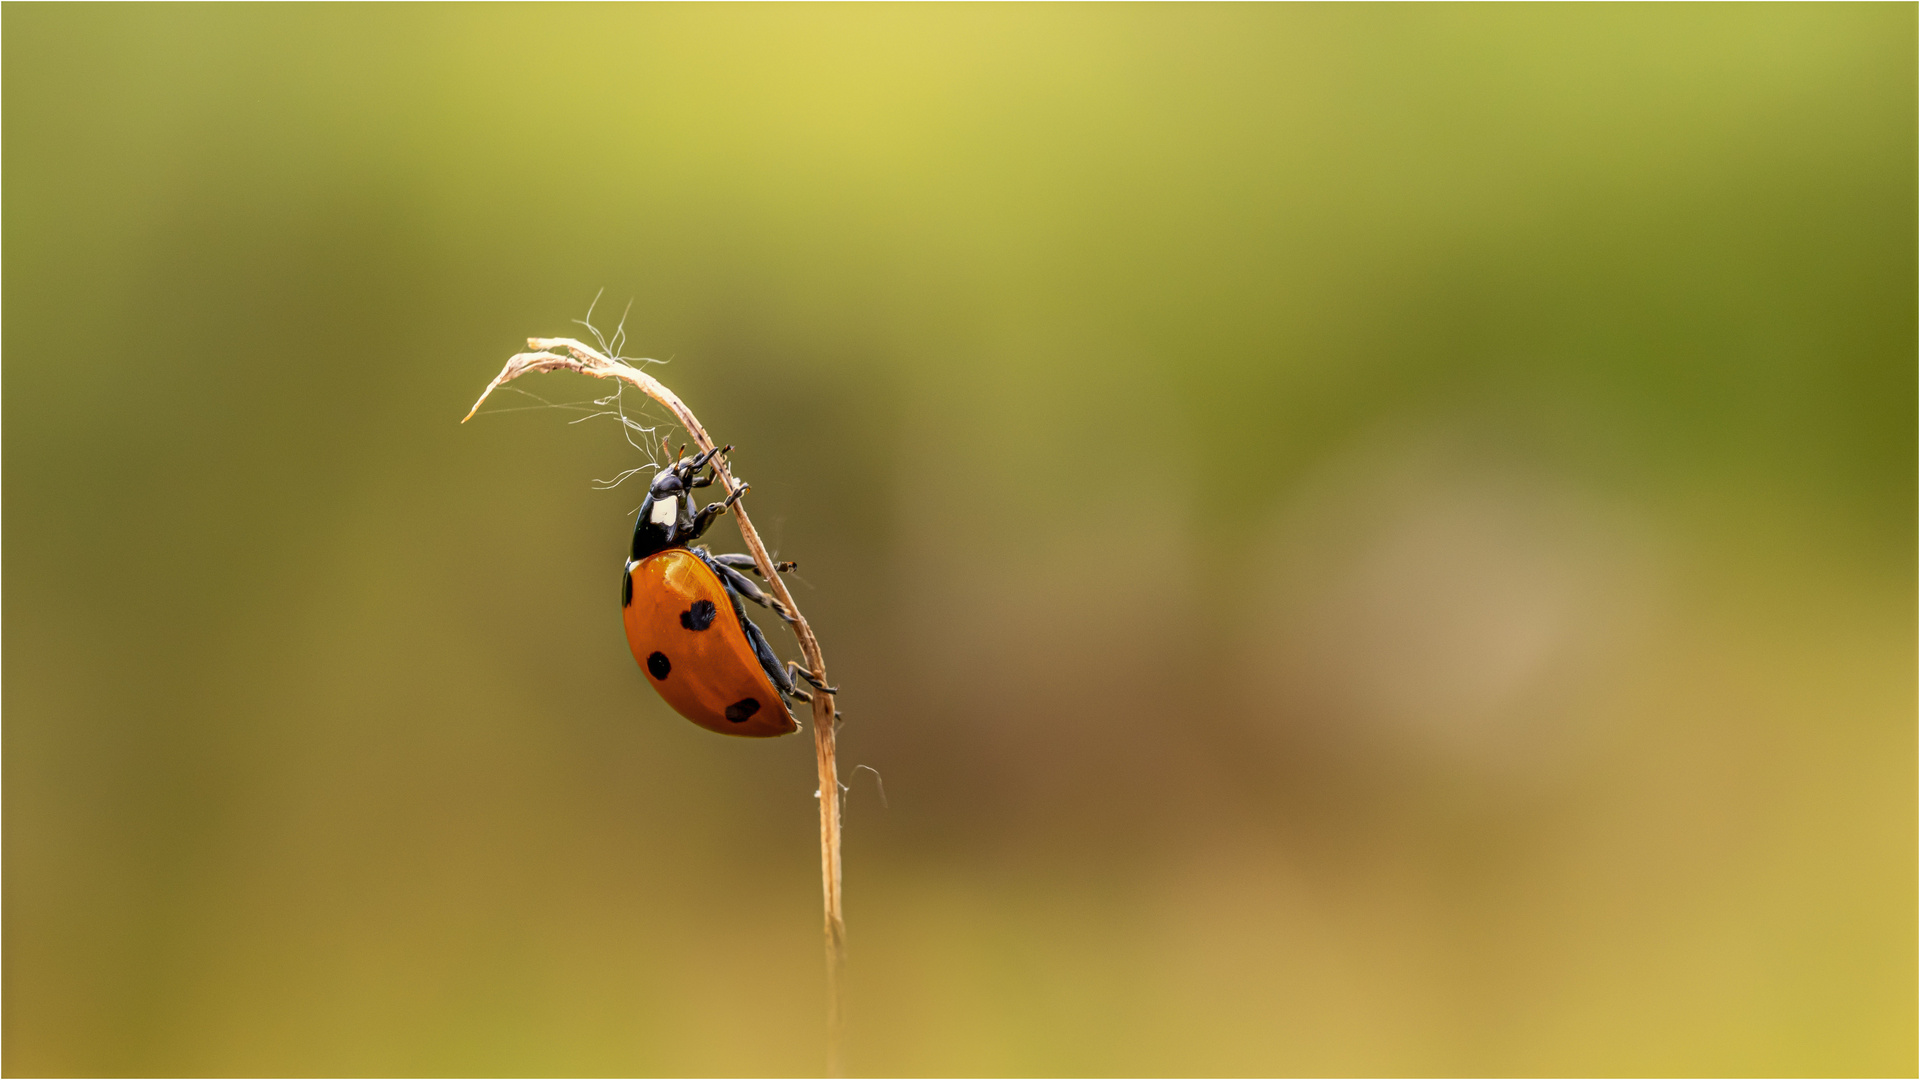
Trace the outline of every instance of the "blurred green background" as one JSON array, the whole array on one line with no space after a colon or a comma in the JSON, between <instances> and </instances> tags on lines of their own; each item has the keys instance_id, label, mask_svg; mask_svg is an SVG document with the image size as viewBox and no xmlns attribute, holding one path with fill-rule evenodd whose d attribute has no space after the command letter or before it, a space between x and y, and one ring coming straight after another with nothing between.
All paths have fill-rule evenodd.
<instances>
[{"instance_id":1,"label":"blurred green background","mask_svg":"<svg viewBox=\"0 0 1920 1080\"><path fill-rule=\"evenodd\" d=\"M614 589L640 488L592 485L645 461L605 417L569 426L607 385L546 374L455 423L523 338L617 322L736 455L757 524L805 579L796 589L843 688L852 1069L892 1074L1911 1073L1916 1067L1916 7L1104 7L16 6L4 10L4 1066L9 1073L810 1073L825 1061L811 743L719 739L668 712L626 651Z\"/></svg>"}]
</instances>

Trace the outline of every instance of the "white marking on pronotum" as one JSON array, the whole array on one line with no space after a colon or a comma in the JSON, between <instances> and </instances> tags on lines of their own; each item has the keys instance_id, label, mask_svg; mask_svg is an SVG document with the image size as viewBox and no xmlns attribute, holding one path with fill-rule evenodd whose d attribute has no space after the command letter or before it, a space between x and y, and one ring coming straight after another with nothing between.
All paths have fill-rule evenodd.
<instances>
[{"instance_id":1,"label":"white marking on pronotum","mask_svg":"<svg viewBox=\"0 0 1920 1080\"><path fill-rule=\"evenodd\" d=\"M678 495L662 499L656 497L650 516L651 522L659 526L670 527L675 523L677 517L678 503Z\"/></svg>"}]
</instances>

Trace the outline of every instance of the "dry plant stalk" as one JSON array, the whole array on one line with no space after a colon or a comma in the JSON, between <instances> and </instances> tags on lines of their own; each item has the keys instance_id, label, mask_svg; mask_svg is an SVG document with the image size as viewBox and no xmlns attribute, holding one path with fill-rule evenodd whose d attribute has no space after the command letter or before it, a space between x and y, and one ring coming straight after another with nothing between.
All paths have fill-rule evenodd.
<instances>
[{"instance_id":1,"label":"dry plant stalk","mask_svg":"<svg viewBox=\"0 0 1920 1080\"><path fill-rule=\"evenodd\" d=\"M841 983L845 958L844 925L841 906L841 803L837 776L833 695L817 692L812 695L813 727L817 763L828 993L828 1075L843 1075ZM531 351L513 355L461 422L471 418L496 388L524 374L560 370L626 381L666 408L704 451L716 451L715 443L693 413L672 391L648 374L572 338L530 338ZM751 522L742 501L733 505L740 532L758 569L790 619L806 663L818 685L829 685L820 646ZM715 453L712 464L728 496L739 487L723 455Z\"/></svg>"}]
</instances>

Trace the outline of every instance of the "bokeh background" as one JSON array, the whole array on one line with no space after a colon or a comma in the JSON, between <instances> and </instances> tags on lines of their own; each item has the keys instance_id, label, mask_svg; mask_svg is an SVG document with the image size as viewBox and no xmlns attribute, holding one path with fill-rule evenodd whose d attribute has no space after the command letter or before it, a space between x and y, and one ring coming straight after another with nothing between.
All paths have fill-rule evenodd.
<instances>
[{"instance_id":1,"label":"bokeh background","mask_svg":"<svg viewBox=\"0 0 1920 1080\"><path fill-rule=\"evenodd\" d=\"M648 460L589 406L608 386L565 374L530 378L463 427L457 420L523 338L616 324L736 453L757 523L787 559L843 692L852 1069L889 1074L1910 1073L1916 1068L1916 10L1912 5L1647 7L7 7L4 16L4 1068L14 1074L810 1074L825 1063L811 744L720 739L670 714L626 652L614 589L640 488L593 485Z\"/></svg>"}]
</instances>

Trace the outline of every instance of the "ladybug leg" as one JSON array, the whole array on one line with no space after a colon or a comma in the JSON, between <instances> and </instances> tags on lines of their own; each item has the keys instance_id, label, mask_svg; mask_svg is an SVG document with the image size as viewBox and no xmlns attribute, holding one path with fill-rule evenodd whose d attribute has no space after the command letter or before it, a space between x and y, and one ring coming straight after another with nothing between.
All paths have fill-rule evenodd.
<instances>
[{"instance_id":1,"label":"ladybug leg","mask_svg":"<svg viewBox=\"0 0 1920 1080\"><path fill-rule=\"evenodd\" d=\"M722 581L723 585L733 594L773 610L788 622L792 620L785 607L777 598L769 596L752 581L734 569L737 560L751 557L742 555L716 556L702 546L694 551Z\"/></svg>"},{"instance_id":2,"label":"ladybug leg","mask_svg":"<svg viewBox=\"0 0 1920 1080\"><path fill-rule=\"evenodd\" d=\"M725 501L709 504L701 509L694 516L691 528L678 539L683 543L688 543L700 537L712 523L745 494L750 486L742 482Z\"/></svg>"},{"instance_id":3,"label":"ladybug leg","mask_svg":"<svg viewBox=\"0 0 1920 1080\"><path fill-rule=\"evenodd\" d=\"M838 688L829 686L814 677L810 671L800 665L798 661L789 661L787 665L787 672L790 682L796 676L802 678L816 689L829 695L837 694Z\"/></svg>"},{"instance_id":4,"label":"ladybug leg","mask_svg":"<svg viewBox=\"0 0 1920 1080\"><path fill-rule=\"evenodd\" d=\"M777 689L783 694L805 702L811 702L811 695L799 689L788 674L788 668L781 665L764 635L751 620L742 615L740 621L752 647L764 670Z\"/></svg>"},{"instance_id":5,"label":"ladybug leg","mask_svg":"<svg viewBox=\"0 0 1920 1080\"><path fill-rule=\"evenodd\" d=\"M677 471L684 470L683 480L688 479L706 467L714 456L731 451L733 446L729 445L704 452L696 457L684 459L675 467Z\"/></svg>"},{"instance_id":6,"label":"ladybug leg","mask_svg":"<svg viewBox=\"0 0 1920 1080\"><path fill-rule=\"evenodd\" d=\"M692 457L682 457L669 468L685 489L709 486L715 481L715 475L711 472L700 476L702 470L707 468L714 456L732 451L732 445L712 449Z\"/></svg>"},{"instance_id":7,"label":"ladybug leg","mask_svg":"<svg viewBox=\"0 0 1920 1080\"><path fill-rule=\"evenodd\" d=\"M797 674L823 692L834 695L838 688L824 686L795 661L782 666L762 631L745 613L740 603L742 596L772 608L786 618L784 607L776 598L768 597L751 581L721 560L728 556L715 556L703 547L691 549L721 580L735 614L763 670L780 693L802 702L812 702L813 695L799 688L793 676ZM748 557L736 555L731 557L733 561ZM834 715L837 721L840 715L836 708Z\"/></svg>"},{"instance_id":8,"label":"ladybug leg","mask_svg":"<svg viewBox=\"0 0 1920 1080\"><path fill-rule=\"evenodd\" d=\"M741 553L716 555L712 556L712 561L734 568L751 572L760 577L760 572L756 563L751 555ZM797 561L786 561L774 564L777 572L785 573L797 568Z\"/></svg>"},{"instance_id":9,"label":"ladybug leg","mask_svg":"<svg viewBox=\"0 0 1920 1080\"><path fill-rule=\"evenodd\" d=\"M731 566L716 558L711 561L712 567L728 586L744 598L762 606L768 606L769 599L757 585Z\"/></svg>"},{"instance_id":10,"label":"ladybug leg","mask_svg":"<svg viewBox=\"0 0 1920 1080\"><path fill-rule=\"evenodd\" d=\"M776 598L768 596L752 581L728 565L721 563L716 559L710 564L731 590L746 599L775 611L788 621L792 621L783 604Z\"/></svg>"}]
</instances>

